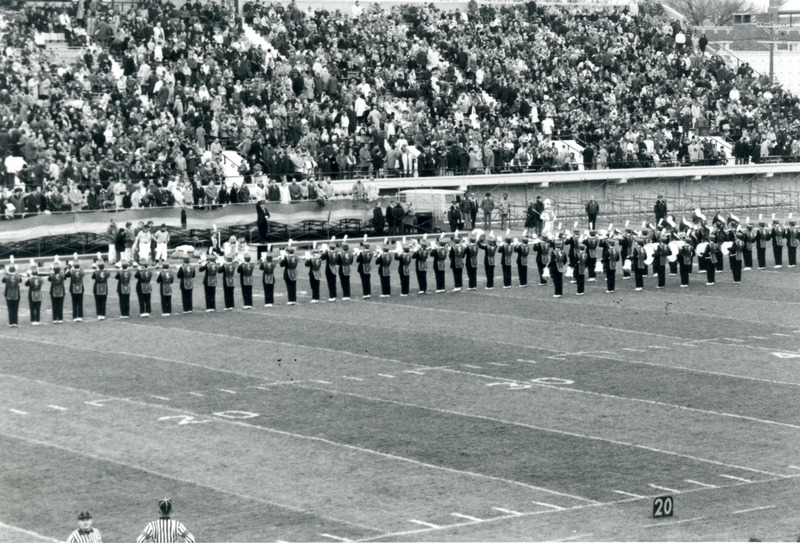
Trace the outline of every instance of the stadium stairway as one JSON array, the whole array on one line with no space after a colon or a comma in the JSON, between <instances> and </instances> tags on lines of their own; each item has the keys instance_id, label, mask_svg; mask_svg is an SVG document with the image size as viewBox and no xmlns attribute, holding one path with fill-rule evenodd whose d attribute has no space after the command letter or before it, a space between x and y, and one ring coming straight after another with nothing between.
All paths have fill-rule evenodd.
<instances>
[{"instance_id":1,"label":"stadium stairway","mask_svg":"<svg viewBox=\"0 0 800 543\"><path fill-rule=\"evenodd\" d=\"M70 46L67 42L63 33L43 33L37 36L37 41L41 40L44 44L46 50L56 64L72 65L83 56L84 48Z\"/></svg>"}]
</instances>

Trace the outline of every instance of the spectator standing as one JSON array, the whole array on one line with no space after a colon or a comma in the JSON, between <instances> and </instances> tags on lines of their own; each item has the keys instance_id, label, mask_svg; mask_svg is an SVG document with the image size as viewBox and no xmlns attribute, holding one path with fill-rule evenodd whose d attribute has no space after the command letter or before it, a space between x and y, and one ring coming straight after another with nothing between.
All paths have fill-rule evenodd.
<instances>
[{"instance_id":1,"label":"spectator standing","mask_svg":"<svg viewBox=\"0 0 800 543\"><path fill-rule=\"evenodd\" d=\"M600 209L598 202L595 199L593 195L592 195L586 205L585 209L588 219L589 229L596 229L596 222Z\"/></svg>"},{"instance_id":2,"label":"spectator standing","mask_svg":"<svg viewBox=\"0 0 800 543\"><path fill-rule=\"evenodd\" d=\"M484 230L488 231L491 230L492 216L492 212L495 208L495 204L491 196L490 192L485 193L485 197L481 203L480 207L483 212L483 222Z\"/></svg>"},{"instance_id":3,"label":"spectator standing","mask_svg":"<svg viewBox=\"0 0 800 543\"><path fill-rule=\"evenodd\" d=\"M501 223L501 230L504 231L510 226L510 221L511 203L508 198L508 193L504 193L502 198L498 205Z\"/></svg>"},{"instance_id":4,"label":"spectator standing","mask_svg":"<svg viewBox=\"0 0 800 543\"><path fill-rule=\"evenodd\" d=\"M663 196L659 194L656 201L654 206L654 210L656 225L663 219L666 218L668 211L667 203Z\"/></svg>"}]
</instances>

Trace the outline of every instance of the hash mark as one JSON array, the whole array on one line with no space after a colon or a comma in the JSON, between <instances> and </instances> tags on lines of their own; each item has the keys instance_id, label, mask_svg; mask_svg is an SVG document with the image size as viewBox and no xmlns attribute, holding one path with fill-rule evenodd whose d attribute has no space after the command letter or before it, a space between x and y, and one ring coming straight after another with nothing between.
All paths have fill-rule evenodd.
<instances>
[{"instance_id":1,"label":"hash mark","mask_svg":"<svg viewBox=\"0 0 800 543\"><path fill-rule=\"evenodd\" d=\"M471 516L458 513L451 513L451 515L457 517L472 521L473 522L483 522L483 519Z\"/></svg>"},{"instance_id":2,"label":"hash mark","mask_svg":"<svg viewBox=\"0 0 800 543\"><path fill-rule=\"evenodd\" d=\"M534 504L554 509L555 510L564 510L565 508L555 505L547 503L532 501Z\"/></svg>"},{"instance_id":3,"label":"hash mark","mask_svg":"<svg viewBox=\"0 0 800 543\"><path fill-rule=\"evenodd\" d=\"M681 491L665 487L652 484L648 484L648 486L652 487L652 488L669 492L678 493Z\"/></svg>"},{"instance_id":4,"label":"hash mark","mask_svg":"<svg viewBox=\"0 0 800 543\"><path fill-rule=\"evenodd\" d=\"M684 481L704 487L709 488L717 488L717 486L700 482L688 479L685 479Z\"/></svg>"},{"instance_id":5,"label":"hash mark","mask_svg":"<svg viewBox=\"0 0 800 543\"><path fill-rule=\"evenodd\" d=\"M614 492L620 494L625 495L636 498L644 498L647 496L644 496L627 492L618 490L611 490Z\"/></svg>"},{"instance_id":6,"label":"hash mark","mask_svg":"<svg viewBox=\"0 0 800 543\"><path fill-rule=\"evenodd\" d=\"M362 378L347 376L342 376L343 380L344 379L359 381L363 381L363 379Z\"/></svg>"},{"instance_id":7,"label":"hash mark","mask_svg":"<svg viewBox=\"0 0 800 543\"><path fill-rule=\"evenodd\" d=\"M50 408L61 411L65 411L68 409L66 408L54 405L48 405Z\"/></svg>"},{"instance_id":8,"label":"hash mark","mask_svg":"<svg viewBox=\"0 0 800 543\"><path fill-rule=\"evenodd\" d=\"M377 375L382 377L394 379L395 377L395 376L387 374L383 374L379 373Z\"/></svg>"},{"instance_id":9,"label":"hash mark","mask_svg":"<svg viewBox=\"0 0 800 543\"><path fill-rule=\"evenodd\" d=\"M415 519L410 519L409 522L410 522L424 526L434 529L439 529L442 527L440 526L435 524L417 520Z\"/></svg>"},{"instance_id":10,"label":"hash mark","mask_svg":"<svg viewBox=\"0 0 800 543\"><path fill-rule=\"evenodd\" d=\"M491 509L507 514L515 516L520 516L524 514L522 513L507 509L496 507L491 507Z\"/></svg>"},{"instance_id":11,"label":"hash mark","mask_svg":"<svg viewBox=\"0 0 800 543\"><path fill-rule=\"evenodd\" d=\"M734 476L729 475L725 474L720 474L720 477L722 477L747 483L752 483L753 481L752 480Z\"/></svg>"},{"instance_id":12,"label":"hash mark","mask_svg":"<svg viewBox=\"0 0 800 543\"><path fill-rule=\"evenodd\" d=\"M28 414L27 412L15 409L9 409L9 411L15 414L23 415L27 415Z\"/></svg>"}]
</instances>

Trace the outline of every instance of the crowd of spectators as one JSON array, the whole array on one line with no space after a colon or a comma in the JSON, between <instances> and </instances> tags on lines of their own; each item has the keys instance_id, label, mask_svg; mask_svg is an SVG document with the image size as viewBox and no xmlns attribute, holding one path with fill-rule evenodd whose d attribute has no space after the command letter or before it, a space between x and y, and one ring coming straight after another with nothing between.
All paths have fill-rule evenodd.
<instances>
[{"instance_id":1,"label":"crowd of spectators","mask_svg":"<svg viewBox=\"0 0 800 543\"><path fill-rule=\"evenodd\" d=\"M731 143L736 162L797 159L800 154L798 100L744 65L732 70L721 57L699 51L698 36L683 22L668 19L656 4L640 4L638 9L537 6L535 2L499 6L471 4L466 11L443 11L432 5L398 5L386 10L354 4L350 13L300 9L294 5L247 3L241 19L221 4L191 2L178 9L164 0L143 1L124 13L96 1L77 0L71 8L29 5L0 22L3 50L0 92L0 175L5 185L0 206L7 213L168 205L208 206L258 200L323 199L334 195L328 180L402 175L413 176L718 164L725 162L724 153L707 135L721 135ZM89 44L74 66L55 61L37 35L62 32L71 44ZM223 150L234 149L245 159L239 168L245 187L224 178ZM556 143L565 139L577 140L583 152ZM243 24L261 34L257 41L245 36ZM24 188L13 192L14 173Z\"/></svg>"}]
</instances>

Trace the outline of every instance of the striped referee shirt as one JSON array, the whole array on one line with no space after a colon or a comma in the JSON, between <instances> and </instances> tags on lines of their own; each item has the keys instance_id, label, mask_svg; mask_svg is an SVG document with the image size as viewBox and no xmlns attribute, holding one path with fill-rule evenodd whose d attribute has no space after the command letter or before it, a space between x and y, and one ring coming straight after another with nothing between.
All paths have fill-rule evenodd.
<instances>
[{"instance_id":1,"label":"striped referee shirt","mask_svg":"<svg viewBox=\"0 0 800 543\"><path fill-rule=\"evenodd\" d=\"M137 543L178 543L182 537L187 543L195 543L194 537L185 527L181 522L165 517L163 517L155 521L148 523L143 532L137 540Z\"/></svg>"},{"instance_id":2,"label":"striped referee shirt","mask_svg":"<svg viewBox=\"0 0 800 543\"><path fill-rule=\"evenodd\" d=\"M67 543L102 543L102 539L99 530L91 528L87 532L79 529L74 531L67 540Z\"/></svg>"}]
</instances>

